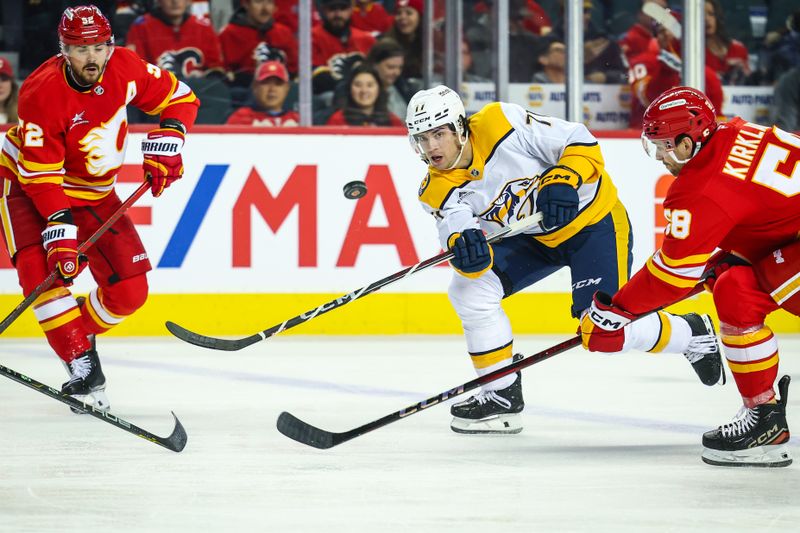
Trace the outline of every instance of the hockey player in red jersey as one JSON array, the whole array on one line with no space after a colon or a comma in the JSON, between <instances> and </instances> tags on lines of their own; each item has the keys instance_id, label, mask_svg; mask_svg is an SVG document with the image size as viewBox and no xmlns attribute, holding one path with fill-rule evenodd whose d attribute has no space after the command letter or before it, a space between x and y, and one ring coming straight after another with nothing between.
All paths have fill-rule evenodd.
<instances>
[{"instance_id":1,"label":"hockey player in red jersey","mask_svg":"<svg viewBox=\"0 0 800 533\"><path fill-rule=\"evenodd\" d=\"M19 94L19 123L7 132L0 161L2 176L2 232L24 293L28 294L55 270L61 277L33 303L33 310L52 348L65 364L71 376L61 390L95 405L98 409L108 409L104 378L94 343L94 335L106 332L144 304L148 293L146 274L152 267L131 219L124 215L87 252L88 266L98 286L79 304L67 288L84 265L77 255L78 243L89 237L121 204L114 188L118 171L123 163L127 141L126 105L132 105L149 114L160 115L160 126L149 132L142 144L144 174L155 197L184 173L181 155L186 130L194 123L199 102L190 89L170 73L140 59L133 51L115 47L110 23L94 5L66 8L57 29L62 52L46 61L27 78Z\"/></svg>"},{"instance_id":2,"label":"hockey player in red jersey","mask_svg":"<svg viewBox=\"0 0 800 533\"><path fill-rule=\"evenodd\" d=\"M716 124L714 107L704 94L692 88L678 87L666 91L650 104L644 115L643 138L647 150L677 178L663 202L667 221L664 244L613 298L598 293L581 324L584 346L593 351L613 352L631 348L645 349L660 338L663 324L658 313L630 322L643 314L682 298L703 279L713 295L728 363L745 404L735 420L703 435L703 461L717 465L785 466L792 462L785 444L790 438L785 412L789 376L779 380L780 400L772 387L778 373L778 343L765 321L766 316L780 307L800 317L800 137L781 130L750 123L738 117L726 123Z\"/></svg>"}]
</instances>

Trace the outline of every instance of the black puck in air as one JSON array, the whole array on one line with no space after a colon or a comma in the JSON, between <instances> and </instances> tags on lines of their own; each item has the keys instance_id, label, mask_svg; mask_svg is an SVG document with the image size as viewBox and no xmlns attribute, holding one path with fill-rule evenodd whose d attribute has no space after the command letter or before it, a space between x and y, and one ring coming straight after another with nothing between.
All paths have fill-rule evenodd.
<instances>
[{"instance_id":1,"label":"black puck in air","mask_svg":"<svg viewBox=\"0 0 800 533\"><path fill-rule=\"evenodd\" d=\"M352 181L343 186L344 196L349 199L359 199L365 196L367 192L366 184L362 181Z\"/></svg>"}]
</instances>

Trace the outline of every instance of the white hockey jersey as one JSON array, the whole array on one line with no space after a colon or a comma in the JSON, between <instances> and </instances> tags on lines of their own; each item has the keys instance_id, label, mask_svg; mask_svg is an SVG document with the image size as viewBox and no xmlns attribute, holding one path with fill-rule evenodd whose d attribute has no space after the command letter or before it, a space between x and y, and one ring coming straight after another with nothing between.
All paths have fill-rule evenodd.
<instances>
[{"instance_id":1,"label":"white hockey jersey","mask_svg":"<svg viewBox=\"0 0 800 533\"><path fill-rule=\"evenodd\" d=\"M440 171L430 167L419 189L419 197L424 209L436 217L441 246L446 250L449 235L470 228L480 228L489 233L534 213L538 181L546 169L558 164L566 166L579 173L583 181L579 189L579 215L565 226L545 231L537 225L525 230L547 246L555 247L571 237L583 228L599 221L608 214L618 201L616 189L604 168L604 162L597 140L584 125L533 113L515 104L497 102L489 104L469 119L470 142L473 150L473 160L468 168Z\"/></svg>"}]
</instances>

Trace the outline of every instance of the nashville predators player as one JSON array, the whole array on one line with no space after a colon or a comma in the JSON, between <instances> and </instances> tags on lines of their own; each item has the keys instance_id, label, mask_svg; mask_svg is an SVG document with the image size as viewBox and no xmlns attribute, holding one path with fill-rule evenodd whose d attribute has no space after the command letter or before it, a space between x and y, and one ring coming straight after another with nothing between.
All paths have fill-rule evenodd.
<instances>
[{"instance_id":1,"label":"nashville predators player","mask_svg":"<svg viewBox=\"0 0 800 533\"><path fill-rule=\"evenodd\" d=\"M584 125L533 113L511 103L490 103L468 120L460 97L445 85L417 92L409 103L406 121L412 146L429 168L419 188L419 198L425 210L435 217L441 245L455 253L451 263L455 271L448 291L450 300L462 322L469 354L479 376L511 363L513 337L509 321L501 306L501 300L566 267L570 267L572 287L571 315L578 319L590 305L595 290L613 294L629 277L632 260L632 235L629 219L605 167L599 144ZM474 396L451 407L453 431L460 433L518 433L523 429L519 415L524 406L520 373L515 373L492 382ZM496 244L488 244L484 235L538 212L543 214L541 223ZM685 349L695 332L686 319L673 317L683 325L674 329L684 333L652 347L657 352L668 346L677 352ZM714 332L700 319L698 333L706 337ZM721 364L715 337L710 358Z\"/></svg>"}]
</instances>

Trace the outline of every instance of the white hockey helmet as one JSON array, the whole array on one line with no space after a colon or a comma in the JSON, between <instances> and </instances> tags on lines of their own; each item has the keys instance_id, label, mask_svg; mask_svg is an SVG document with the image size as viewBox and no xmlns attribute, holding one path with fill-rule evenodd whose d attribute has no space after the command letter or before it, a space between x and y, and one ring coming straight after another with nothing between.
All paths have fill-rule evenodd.
<instances>
[{"instance_id":1,"label":"white hockey helmet","mask_svg":"<svg viewBox=\"0 0 800 533\"><path fill-rule=\"evenodd\" d=\"M418 91L411 99L407 108L406 122L411 144L425 163L429 162L419 144L416 135L444 125L451 125L457 136L462 146L467 142L468 134L466 112L460 97L455 91L443 85L439 85L431 89Z\"/></svg>"}]
</instances>

